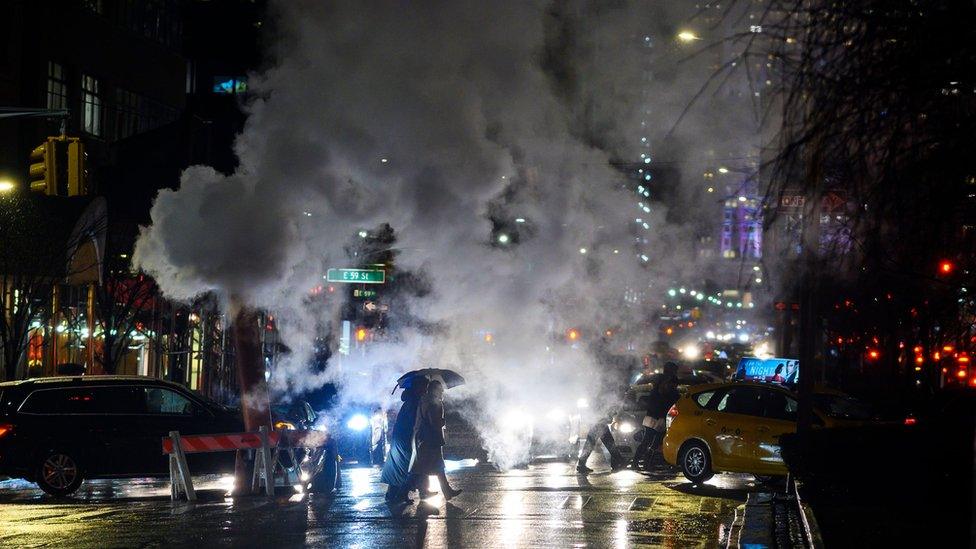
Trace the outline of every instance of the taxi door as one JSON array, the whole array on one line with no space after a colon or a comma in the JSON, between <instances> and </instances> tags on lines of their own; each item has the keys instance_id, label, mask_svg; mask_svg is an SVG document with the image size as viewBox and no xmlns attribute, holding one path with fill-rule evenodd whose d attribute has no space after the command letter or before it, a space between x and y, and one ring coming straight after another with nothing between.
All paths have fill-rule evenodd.
<instances>
[{"instance_id":1,"label":"taxi door","mask_svg":"<svg viewBox=\"0 0 976 549\"><path fill-rule=\"evenodd\" d=\"M703 419L711 439L713 461L715 468L749 472L755 463L755 448L757 444L757 427L762 415L762 390L753 386L735 386L728 389L709 416Z\"/></svg>"},{"instance_id":2,"label":"taxi door","mask_svg":"<svg viewBox=\"0 0 976 549\"><path fill-rule=\"evenodd\" d=\"M798 407L797 401L783 391L772 389L763 389L763 416L757 426L757 439L755 447L756 467L756 473L787 474L787 469L781 455L780 436L796 432L796 422Z\"/></svg>"}]
</instances>

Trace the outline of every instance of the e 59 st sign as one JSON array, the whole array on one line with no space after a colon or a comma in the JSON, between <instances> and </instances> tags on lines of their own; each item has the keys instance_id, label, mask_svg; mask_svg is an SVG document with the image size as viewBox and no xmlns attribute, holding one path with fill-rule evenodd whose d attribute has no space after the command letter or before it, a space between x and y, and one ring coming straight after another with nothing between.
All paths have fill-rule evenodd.
<instances>
[{"instance_id":1,"label":"e 59 st sign","mask_svg":"<svg viewBox=\"0 0 976 549\"><path fill-rule=\"evenodd\" d=\"M381 284L385 283L385 271L381 269L328 269L326 277L328 282L345 283L377 284Z\"/></svg>"}]
</instances>

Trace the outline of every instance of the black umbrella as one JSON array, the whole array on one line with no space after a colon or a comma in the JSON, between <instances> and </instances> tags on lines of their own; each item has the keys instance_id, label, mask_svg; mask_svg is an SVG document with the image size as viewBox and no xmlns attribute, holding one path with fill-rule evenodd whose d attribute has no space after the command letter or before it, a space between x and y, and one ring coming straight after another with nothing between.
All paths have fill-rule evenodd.
<instances>
[{"instance_id":1,"label":"black umbrella","mask_svg":"<svg viewBox=\"0 0 976 549\"><path fill-rule=\"evenodd\" d=\"M429 380L438 380L443 382L446 388L452 388L465 383L465 379L459 374L451 370L434 368L427 368L412 371L405 374L397 380L397 386L404 388L408 388L412 380L423 376Z\"/></svg>"}]
</instances>

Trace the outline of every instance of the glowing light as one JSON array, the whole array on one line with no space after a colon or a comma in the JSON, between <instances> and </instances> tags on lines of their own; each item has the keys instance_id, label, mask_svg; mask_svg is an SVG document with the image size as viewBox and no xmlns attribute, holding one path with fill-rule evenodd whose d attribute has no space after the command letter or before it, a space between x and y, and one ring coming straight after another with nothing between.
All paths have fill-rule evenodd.
<instances>
[{"instance_id":1,"label":"glowing light","mask_svg":"<svg viewBox=\"0 0 976 549\"><path fill-rule=\"evenodd\" d=\"M365 238L368 236L368 232L364 230L358 232L358 236L362 237L360 238Z\"/></svg>"},{"instance_id":2,"label":"glowing light","mask_svg":"<svg viewBox=\"0 0 976 549\"><path fill-rule=\"evenodd\" d=\"M367 334L367 330L364 328L358 328L356 331L355 335L356 339L358 342L362 342L366 340Z\"/></svg>"},{"instance_id":3,"label":"glowing light","mask_svg":"<svg viewBox=\"0 0 976 549\"><path fill-rule=\"evenodd\" d=\"M574 341L578 340L580 335L577 329L574 328L567 331L567 337L570 341Z\"/></svg>"},{"instance_id":4,"label":"glowing light","mask_svg":"<svg viewBox=\"0 0 976 549\"><path fill-rule=\"evenodd\" d=\"M744 343L749 341L750 337L748 334L744 333L740 333L738 336L739 341Z\"/></svg>"},{"instance_id":5,"label":"glowing light","mask_svg":"<svg viewBox=\"0 0 976 549\"><path fill-rule=\"evenodd\" d=\"M497 241L502 244L504 244L508 243L510 238L507 234L503 233L497 237Z\"/></svg>"},{"instance_id":6,"label":"glowing light","mask_svg":"<svg viewBox=\"0 0 976 549\"><path fill-rule=\"evenodd\" d=\"M951 274L955 267L952 261L944 260L939 263L939 273L946 275Z\"/></svg>"},{"instance_id":7,"label":"glowing light","mask_svg":"<svg viewBox=\"0 0 976 549\"><path fill-rule=\"evenodd\" d=\"M708 187L707 190L708 193L712 193L714 192L714 188L712 187Z\"/></svg>"},{"instance_id":8,"label":"glowing light","mask_svg":"<svg viewBox=\"0 0 976 549\"><path fill-rule=\"evenodd\" d=\"M700 39L695 33L689 30L682 30L677 35L677 39L682 42L689 43Z\"/></svg>"},{"instance_id":9,"label":"glowing light","mask_svg":"<svg viewBox=\"0 0 976 549\"><path fill-rule=\"evenodd\" d=\"M7 180L0 180L0 193L8 193L13 191L16 187L13 181Z\"/></svg>"},{"instance_id":10,"label":"glowing light","mask_svg":"<svg viewBox=\"0 0 976 549\"><path fill-rule=\"evenodd\" d=\"M579 249L579 253L585 255L587 252L587 248L583 247Z\"/></svg>"},{"instance_id":11,"label":"glowing light","mask_svg":"<svg viewBox=\"0 0 976 549\"><path fill-rule=\"evenodd\" d=\"M700 354L699 348L693 345L687 345L681 349L681 352L684 357L688 359L693 359L697 358Z\"/></svg>"},{"instance_id":12,"label":"glowing light","mask_svg":"<svg viewBox=\"0 0 976 549\"><path fill-rule=\"evenodd\" d=\"M490 333L486 333L484 336L484 341L487 343L491 343L493 340L493 335Z\"/></svg>"},{"instance_id":13,"label":"glowing light","mask_svg":"<svg viewBox=\"0 0 976 549\"><path fill-rule=\"evenodd\" d=\"M618 429L621 433L628 434L634 432L636 429L633 424L628 422L624 422L619 425Z\"/></svg>"},{"instance_id":14,"label":"glowing light","mask_svg":"<svg viewBox=\"0 0 976 549\"><path fill-rule=\"evenodd\" d=\"M388 161L388 159L386 158L381 158L381 163L387 163Z\"/></svg>"},{"instance_id":15,"label":"glowing light","mask_svg":"<svg viewBox=\"0 0 976 549\"><path fill-rule=\"evenodd\" d=\"M526 221L525 219L520 217L521 218L516 218L515 221L517 223L525 223Z\"/></svg>"},{"instance_id":16,"label":"glowing light","mask_svg":"<svg viewBox=\"0 0 976 549\"><path fill-rule=\"evenodd\" d=\"M356 414L349 419L347 423L347 427L352 430L357 431L361 431L367 428L370 424L369 419L365 415L361 414Z\"/></svg>"},{"instance_id":17,"label":"glowing light","mask_svg":"<svg viewBox=\"0 0 976 549\"><path fill-rule=\"evenodd\" d=\"M740 202L744 202L747 201L747 197L743 196L739 196L738 199Z\"/></svg>"},{"instance_id":18,"label":"glowing light","mask_svg":"<svg viewBox=\"0 0 976 549\"><path fill-rule=\"evenodd\" d=\"M719 173L720 173L724 174L729 172L729 170L728 169L724 167L719 167L721 168L718 168Z\"/></svg>"}]
</instances>

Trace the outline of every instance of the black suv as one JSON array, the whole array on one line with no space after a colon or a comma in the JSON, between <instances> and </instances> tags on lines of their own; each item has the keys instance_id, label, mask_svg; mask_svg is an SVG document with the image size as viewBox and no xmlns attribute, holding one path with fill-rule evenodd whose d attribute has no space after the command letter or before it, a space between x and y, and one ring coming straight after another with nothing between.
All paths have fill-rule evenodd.
<instances>
[{"instance_id":1,"label":"black suv","mask_svg":"<svg viewBox=\"0 0 976 549\"><path fill-rule=\"evenodd\" d=\"M171 431L178 431L182 434L206 434L240 432L244 430L240 412L211 402L176 384L152 378L129 376L77 376L34 379L0 384L0 474L35 481L47 494L62 496L75 492L85 478L153 476L168 474L168 462L161 449L161 439ZM188 464L192 474L233 471L234 452L188 454Z\"/></svg>"}]
</instances>

